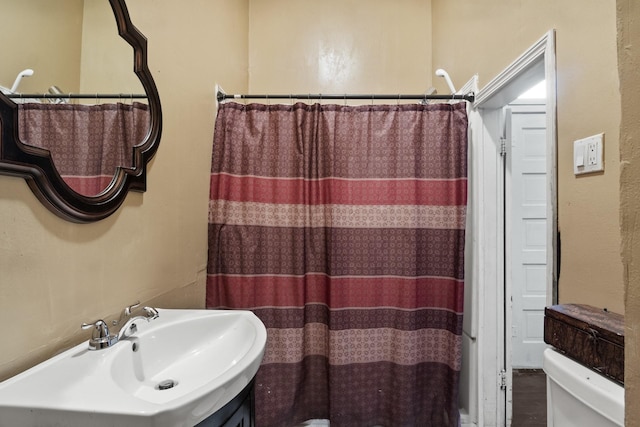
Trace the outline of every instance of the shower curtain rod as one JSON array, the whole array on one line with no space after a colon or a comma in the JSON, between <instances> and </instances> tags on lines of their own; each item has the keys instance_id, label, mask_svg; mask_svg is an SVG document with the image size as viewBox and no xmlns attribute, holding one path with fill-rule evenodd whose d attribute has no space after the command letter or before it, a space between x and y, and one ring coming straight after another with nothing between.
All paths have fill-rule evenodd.
<instances>
[{"instance_id":1,"label":"shower curtain rod","mask_svg":"<svg viewBox=\"0 0 640 427\"><path fill-rule=\"evenodd\" d=\"M424 94L420 95L394 94L317 94L301 94L277 95L254 94L250 95L246 94L227 94L219 90L217 92L217 101L221 102L228 99L279 99L320 100L414 100L461 100L473 102L476 95L472 92L467 94L452 94L448 95Z\"/></svg>"},{"instance_id":2,"label":"shower curtain rod","mask_svg":"<svg viewBox=\"0 0 640 427\"><path fill-rule=\"evenodd\" d=\"M10 98L44 99L125 99L123 100L132 99L144 99L148 98L146 94L98 94L100 93L92 94L74 94L70 93L66 94L62 93L61 94L42 93L38 94L5 94Z\"/></svg>"}]
</instances>

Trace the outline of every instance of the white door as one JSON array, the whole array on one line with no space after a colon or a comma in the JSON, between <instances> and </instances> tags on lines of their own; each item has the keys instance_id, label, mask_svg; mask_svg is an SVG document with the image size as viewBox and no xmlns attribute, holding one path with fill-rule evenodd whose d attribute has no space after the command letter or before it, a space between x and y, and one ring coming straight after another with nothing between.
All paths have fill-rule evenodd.
<instances>
[{"instance_id":1,"label":"white door","mask_svg":"<svg viewBox=\"0 0 640 427\"><path fill-rule=\"evenodd\" d=\"M511 367L516 368L542 369L542 355L546 346L543 340L544 308L547 300L546 295L547 248L546 235L547 225L546 176L547 166L545 105L512 105L507 110L507 114L511 113L511 129L507 139L507 210L506 214L507 286L511 288L512 304L511 328L512 342L512 354Z\"/></svg>"}]
</instances>

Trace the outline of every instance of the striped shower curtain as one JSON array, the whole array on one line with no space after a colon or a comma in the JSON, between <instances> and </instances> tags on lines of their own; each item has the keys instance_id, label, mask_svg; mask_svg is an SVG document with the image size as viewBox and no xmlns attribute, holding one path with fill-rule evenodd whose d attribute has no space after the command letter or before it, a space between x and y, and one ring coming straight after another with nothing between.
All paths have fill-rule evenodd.
<instances>
[{"instance_id":1,"label":"striped shower curtain","mask_svg":"<svg viewBox=\"0 0 640 427\"><path fill-rule=\"evenodd\" d=\"M118 103L89 105L79 104L56 104L34 103L18 104L19 112L19 138L26 144L49 150L54 164L67 185L77 193L87 196L95 196L107 188L115 174L117 166L133 167L133 147L143 142L149 130L150 122L149 108L146 104L135 102L131 104Z\"/></svg>"},{"instance_id":2,"label":"striped shower curtain","mask_svg":"<svg viewBox=\"0 0 640 427\"><path fill-rule=\"evenodd\" d=\"M458 426L457 398L461 359L467 152L467 117L465 104L362 106L316 105L270 105L226 103L220 106L215 127L210 193L207 307L249 309L256 313L269 330L266 352L255 382L257 427L292 427L308 419L329 419L332 427Z\"/></svg>"}]
</instances>

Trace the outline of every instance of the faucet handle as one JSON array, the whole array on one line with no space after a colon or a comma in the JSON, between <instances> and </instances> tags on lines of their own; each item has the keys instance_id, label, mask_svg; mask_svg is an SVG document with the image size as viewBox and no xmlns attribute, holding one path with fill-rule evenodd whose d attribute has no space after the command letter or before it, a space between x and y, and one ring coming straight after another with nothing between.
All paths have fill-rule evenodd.
<instances>
[{"instance_id":1,"label":"faucet handle","mask_svg":"<svg viewBox=\"0 0 640 427\"><path fill-rule=\"evenodd\" d=\"M106 323L101 319L89 324L84 323L80 326L84 330L93 329L92 336L89 342L89 350L95 350L108 347L116 343L118 338L113 335L110 335L108 327Z\"/></svg>"},{"instance_id":2,"label":"faucet handle","mask_svg":"<svg viewBox=\"0 0 640 427\"><path fill-rule=\"evenodd\" d=\"M130 318L132 313L134 309L140 306L140 302L139 300L132 304L133 305L126 306L120 315L119 319L117 320L112 320L112 326L116 326L121 323L125 322L128 318Z\"/></svg>"},{"instance_id":3,"label":"faucet handle","mask_svg":"<svg viewBox=\"0 0 640 427\"><path fill-rule=\"evenodd\" d=\"M128 306L124 309L124 313L126 316L130 316L133 310L139 306L140 306L140 301L138 300L133 304L129 306Z\"/></svg>"},{"instance_id":4,"label":"faucet handle","mask_svg":"<svg viewBox=\"0 0 640 427\"><path fill-rule=\"evenodd\" d=\"M147 306L143 307L143 309L144 313L145 311L146 316L150 321L159 317L159 314L156 308Z\"/></svg>"},{"instance_id":5,"label":"faucet handle","mask_svg":"<svg viewBox=\"0 0 640 427\"><path fill-rule=\"evenodd\" d=\"M105 322L101 319L94 322L87 324L89 323L84 323L81 325L81 329L86 330L90 329L95 328L93 335L97 335L99 337L108 336L108 328Z\"/></svg>"}]
</instances>

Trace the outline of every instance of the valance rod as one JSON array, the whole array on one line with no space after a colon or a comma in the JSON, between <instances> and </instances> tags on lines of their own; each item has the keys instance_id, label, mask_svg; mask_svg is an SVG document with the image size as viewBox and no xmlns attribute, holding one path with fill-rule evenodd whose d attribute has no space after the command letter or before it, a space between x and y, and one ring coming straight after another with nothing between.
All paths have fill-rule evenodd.
<instances>
[{"instance_id":1,"label":"valance rod","mask_svg":"<svg viewBox=\"0 0 640 427\"><path fill-rule=\"evenodd\" d=\"M265 99L269 100L273 99L322 100L412 100L461 100L473 102L475 98L475 93L461 94L440 95L434 94L430 95L426 94L421 95L393 94L303 94L275 95L255 94L251 95L245 94L227 94L221 91L217 91L217 101L221 102L228 99Z\"/></svg>"},{"instance_id":2,"label":"valance rod","mask_svg":"<svg viewBox=\"0 0 640 427\"><path fill-rule=\"evenodd\" d=\"M70 93L50 94L45 93L35 94L21 94L6 94L9 98L28 99L120 99L124 100L131 99L147 99L147 94L98 94L100 93L93 94L74 94Z\"/></svg>"}]
</instances>

